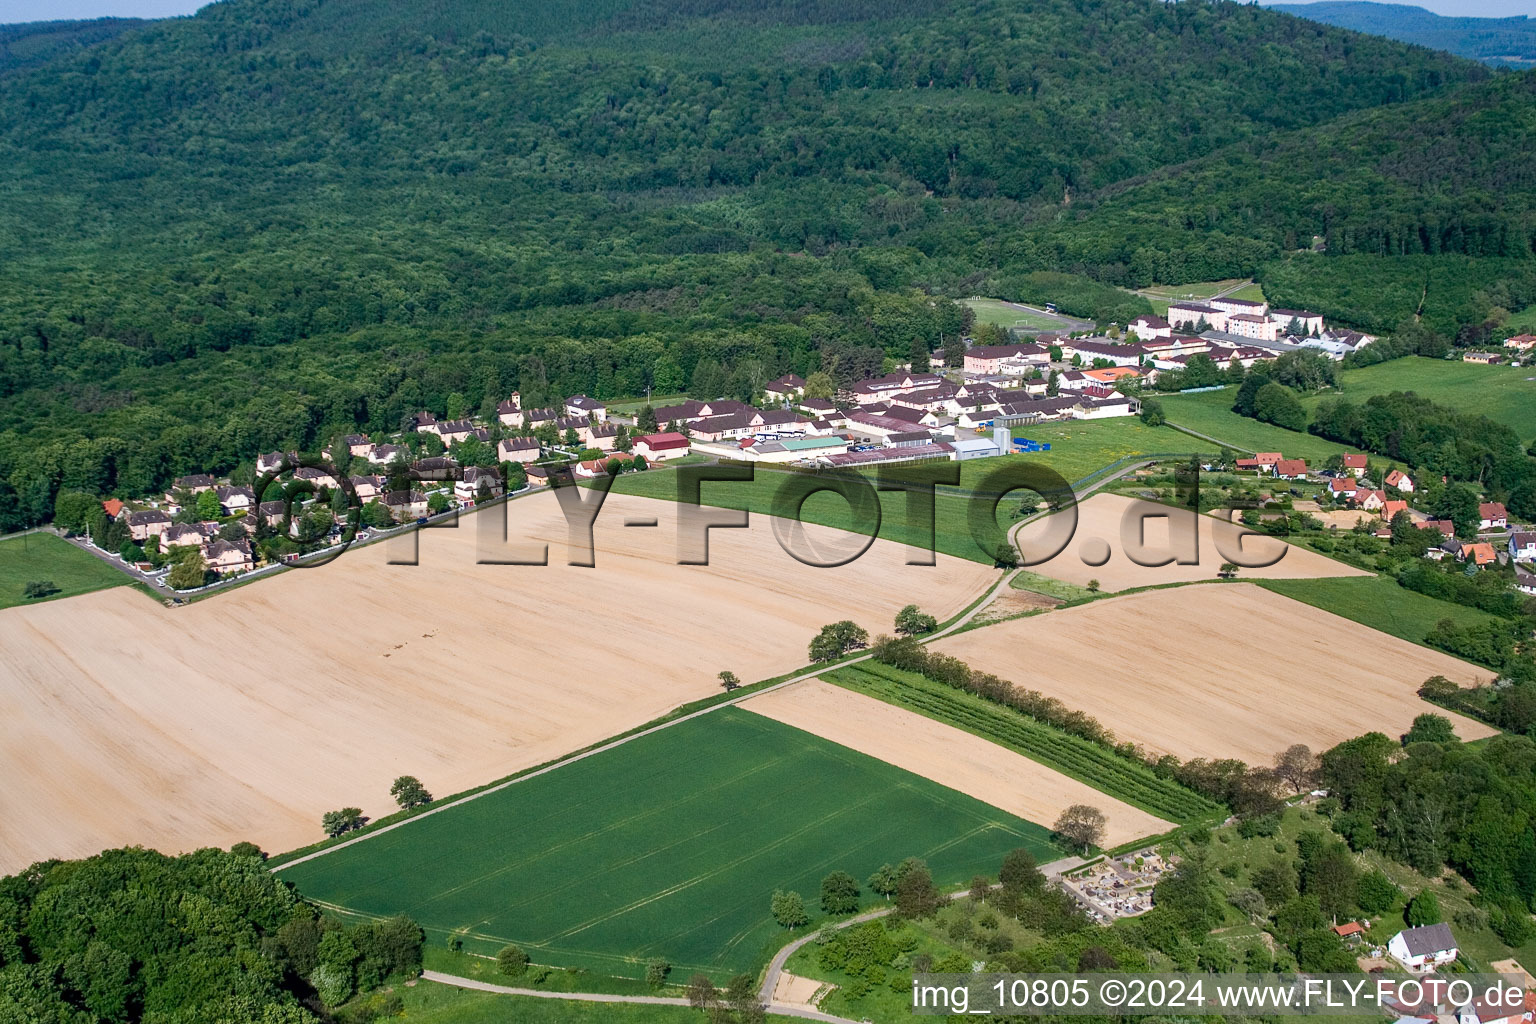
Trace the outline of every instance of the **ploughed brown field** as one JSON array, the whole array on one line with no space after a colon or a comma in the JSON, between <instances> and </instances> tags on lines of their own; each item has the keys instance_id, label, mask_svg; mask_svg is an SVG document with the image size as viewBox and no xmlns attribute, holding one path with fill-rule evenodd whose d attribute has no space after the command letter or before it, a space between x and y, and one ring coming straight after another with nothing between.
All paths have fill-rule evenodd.
<instances>
[{"instance_id":1,"label":"ploughed brown field","mask_svg":"<svg viewBox=\"0 0 1536 1024\"><path fill-rule=\"evenodd\" d=\"M1216 579L1225 561L1260 563L1279 559L1264 567L1238 569L1239 578L1286 579L1370 575L1364 571L1269 536L1250 536L1238 541L1246 531L1240 524L1109 493L1095 494L1078 506L1078 525L1066 547L1048 560L1031 566L1032 571L1081 586L1096 578L1105 592L1172 583ZM1197 564L1141 565L1127 554L1126 524L1131 524L1130 542L1143 544L1151 553L1170 551L1171 530L1198 528ZM1062 513L1026 524L1017 531L1016 541L1027 559L1031 560L1056 547L1049 539L1061 529ZM1140 530L1135 515L1137 511L1151 514ZM1107 562L1094 557L1094 548L1109 555ZM1157 559L1143 555L1139 560L1150 563ZM1085 557L1100 564L1087 565ZM1242 558L1227 557L1240 551Z\"/></svg>"},{"instance_id":2,"label":"ploughed brown field","mask_svg":"<svg viewBox=\"0 0 1536 1024\"><path fill-rule=\"evenodd\" d=\"M936 641L935 648L1015 683L1045 693L1095 717L1121 740L1184 758L1239 758L1251 764L1269 764L1276 753L1294 742L1320 750L1373 729L1395 736L1405 732L1416 715L1428 712L1446 715L1463 741L1492 735L1496 730L1422 701L1415 692L1423 680L1438 673L1464 686L1491 680L1490 672L1255 586L1238 583L1189 586L1128 595L980 628Z\"/></svg>"},{"instance_id":3,"label":"ploughed brown field","mask_svg":"<svg viewBox=\"0 0 1536 1024\"><path fill-rule=\"evenodd\" d=\"M709 566L678 566L676 503L613 495L597 520L595 568L566 566L566 526L552 493L510 503L510 549L548 542L550 566L479 565L478 516L466 516L461 528L422 531L419 566L387 565L408 540L360 547L325 567L285 573L189 606L172 610L124 588L0 613L0 762L8 784L0 789L0 873L49 857L76 857L128 843L175 851L247 840L277 852L321 839L320 814L351 805L376 818L394 809L388 787L398 774L417 775L432 793L444 796L547 761L646 722L687 701L719 692L716 673L727 668L749 683L804 665L809 638L826 622L851 617L873 632L888 631L896 610L914 600L941 619L956 614L996 578L988 567L941 555L935 567L906 566L907 548L880 540L856 562L833 570L807 567L780 550L766 517L752 516L752 528L711 531ZM657 527L625 527L626 518L653 518Z\"/></svg>"},{"instance_id":4,"label":"ploughed brown field","mask_svg":"<svg viewBox=\"0 0 1536 1024\"><path fill-rule=\"evenodd\" d=\"M1142 837L1163 834L1174 825L1019 754L967 732L866 695L820 680L810 680L748 699L741 707L887 762L1033 822L1050 828L1065 809L1077 803L1095 806L1106 814L1105 846L1117 846Z\"/></svg>"}]
</instances>

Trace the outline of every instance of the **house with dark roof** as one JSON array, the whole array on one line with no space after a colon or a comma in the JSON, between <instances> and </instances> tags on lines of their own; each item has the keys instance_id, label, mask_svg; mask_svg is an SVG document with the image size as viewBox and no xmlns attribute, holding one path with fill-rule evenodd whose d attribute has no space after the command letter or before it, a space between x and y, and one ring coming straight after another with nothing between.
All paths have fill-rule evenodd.
<instances>
[{"instance_id":1,"label":"house with dark roof","mask_svg":"<svg viewBox=\"0 0 1536 1024\"><path fill-rule=\"evenodd\" d=\"M606 405L583 394L579 394L565 399L565 412L567 416L576 417L583 419L594 418L600 422L606 421L608 414Z\"/></svg>"},{"instance_id":2,"label":"house with dark roof","mask_svg":"<svg viewBox=\"0 0 1536 1024\"><path fill-rule=\"evenodd\" d=\"M780 401L786 401L800 396L803 392L806 385L805 379L793 373L789 373L769 382L763 390L768 398Z\"/></svg>"},{"instance_id":3,"label":"house with dark roof","mask_svg":"<svg viewBox=\"0 0 1536 1024\"><path fill-rule=\"evenodd\" d=\"M1457 943L1446 923L1404 929L1390 939L1387 946L1388 954L1410 971L1416 973L1432 973L1436 968L1453 962L1459 954Z\"/></svg>"},{"instance_id":4,"label":"house with dark roof","mask_svg":"<svg viewBox=\"0 0 1536 1024\"><path fill-rule=\"evenodd\" d=\"M1508 542L1510 558L1516 561L1536 561L1536 532L1526 531L1515 531L1510 534Z\"/></svg>"}]
</instances>

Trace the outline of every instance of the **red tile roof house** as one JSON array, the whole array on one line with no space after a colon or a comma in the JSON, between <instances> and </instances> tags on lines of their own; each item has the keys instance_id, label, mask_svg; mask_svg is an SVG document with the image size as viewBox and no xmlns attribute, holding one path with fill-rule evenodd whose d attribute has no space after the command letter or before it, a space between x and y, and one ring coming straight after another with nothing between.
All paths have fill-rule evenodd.
<instances>
[{"instance_id":1,"label":"red tile roof house","mask_svg":"<svg viewBox=\"0 0 1536 1024\"><path fill-rule=\"evenodd\" d=\"M1306 478L1307 470L1305 459L1283 459L1275 464L1275 475L1281 479L1294 480L1301 480Z\"/></svg>"},{"instance_id":2,"label":"red tile roof house","mask_svg":"<svg viewBox=\"0 0 1536 1024\"><path fill-rule=\"evenodd\" d=\"M110 519L116 519L122 511L124 507L124 503L115 498L110 498L102 502L102 506L105 513Z\"/></svg>"},{"instance_id":3,"label":"red tile roof house","mask_svg":"<svg viewBox=\"0 0 1536 1024\"><path fill-rule=\"evenodd\" d=\"M1503 504L1496 502L1486 502L1479 505L1480 529L1501 529L1507 527L1507 510Z\"/></svg>"},{"instance_id":4,"label":"red tile roof house","mask_svg":"<svg viewBox=\"0 0 1536 1024\"><path fill-rule=\"evenodd\" d=\"M1381 511L1381 519L1388 524L1392 523L1398 514L1408 511L1408 503L1404 500L1388 500L1384 502Z\"/></svg>"},{"instance_id":5,"label":"red tile roof house","mask_svg":"<svg viewBox=\"0 0 1536 1024\"><path fill-rule=\"evenodd\" d=\"M1251 458L1239 458L1236 463L1236 468L1240 470L1257 470L1261 472L1272 473L1276 465L1284 457L1279 453L1262 453L1257 453Z\"/></svg>"},{"instance_id":6,"label":"red tile roof house","mask_svg":"<svg viewBox=\"0 0 1536 1024\"><path fill-rule=\"evenodd\" d=\"M1415 490L1413 480L1406 474L1399 470L1393 470L1386 476L1385 481L1386 486L1404 493L1411 493Z\"/></svg>"},{"instance_id":7,"label":"red tile roof house","mask_svg":"<svg viewBox=\"0 0 1536 1024\"><path fill-rule=\"evenodd\" d=\"M1449 520L1440 520L1430 519L1419 523L1420 528L1437 530L1444 538L1450 538L1454 536L1454 523Z\"/></svg>"},{"instance_id":8,"label":"red tile roof house","mask_svg":"<svg viewBox=\"0 0 1536 1024\"><path fill-rule=\"evenodd\" d=\"M1332 926L1332 930L1342 939L1347 939L1353 936L1359 936L1364 934L1365 928L1357 921L1351 921L1344 924Z\"/></svg>"},{"instance_id":9,"label":"red tile roof house","mask_svg":"<svg viewBox=\"0 0 1536 1024\"><path fill-rule=\"evenodd\" d=\"M635 453L644 456L648 462L662 461L687 455L689 451L689 440L681 434L673 432L664 432L655 434L642 435L634 439L633 449Z\"/></svg>"},{"instance_id":10,"label":"red tile roof house","mask_svg":"<svg viewBox=\"0 0 1536 1024\"><path fill-rule=\"evenodd\" d=\"M1520 1024L1532 1020L1532 1013L1526 1009L1524 998L1518 1006L1508 1006L1498 1002L1478 1000L1457 1008L1456 1018L1457 1024Z\"/></svg>"},{"instance_id":11,"label":"red tile roof house","mask_svg":"<svg viewBox=\"0 0 1536 1024\"><path fill-rule=\"evenodd\" d=\"M1496 552L1491 544L1484 542L1463 545L1461 555L1464 561L1469 559L1479 566L1487 565L1496 561Z\"/></svg>"},{"instance_id":12,"label":"red tile roof house","mask_svg":"<svg viewBox=\"0 0 1536 1024\"><path fill-rule=\"evenodd\" d=\"M1360 489L1354 496L1353 504L1357 507L1367 511L1378 511L1385 507L1385 494L1382 490L1370 489Z\"/></svg>"},{"instance_id":13,"label":"red tile roof house","mask_svg":"<svg viewBox=\"0 0 1536 1024\"><path fill-rule=\"evenodd\" d=\"M1353 475L1339 478L1334 478L1329 481L1329 490L1336 500L1353 496L1360 490L1358 482Z\"/></svg>"},{"instance_id":14,"label":"red tile roof house","mask_svg":"<svg viewBox=\"0 0 1536 1024\"><path fill-rule=\"evenodd\" d=\"M1362 453L1347 453L1342 456L1343 466L1351 475L1357 478L1365 473L1367 466L1367 456Z\"/></svg>"}]
</instances>

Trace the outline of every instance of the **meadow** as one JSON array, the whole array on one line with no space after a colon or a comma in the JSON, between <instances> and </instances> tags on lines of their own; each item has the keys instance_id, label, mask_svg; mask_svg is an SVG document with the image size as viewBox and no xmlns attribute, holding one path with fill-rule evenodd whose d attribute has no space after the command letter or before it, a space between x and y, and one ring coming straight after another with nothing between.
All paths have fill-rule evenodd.
<instances>
[{"instance_id":1,"label":"meadow","mask_svg":"<svg viewBox=\"0 0 1536 1024\"><path fill-rule=\"evenodd\" d=\"M1165 411L1167 422L1214 438L1221 442L1248 452L1277 451L1288 457L1305 458L1313 468L1318 468L1330 456L1347 450L1345 446L1309 434L1293 431L1237 414L1230 409L1235 392L1231 387L1219 390L1157 397Z\"/></svg>"},{"instance_id":2,"label":"meadow","mask_svg":"<svg viewBox=\"0 0 1536 1024\"><path fill-rule=\"evenodd\" d=\"M935 500L935 547L941 553L990 564L992 553L981 549L972 537L968 518L971 494L983 490L986 476L1007 466L1026 462L1049 467L1074 485L1127 456L1150 453L1187 452L1203 447L1200 441L1166 428L1146 426L1133 416L1096 421L1072 421L1015 428L1013 435L1051 444L1051 450L960 462L959 485L938 487ZM805 474L758 465L752 482L704 483L700 500L706 505L770 514L774 496L789 478ZM895 490L880 493L882 511L878 537L900 543L926 547L926 536L908 520L906 495ZM809 498L802 507L801 521L869 535L868 524L857 522L846 500L834 494L822 493ZM667 468L621 475L614 483L613 492L674 501L678 499L678 476ZM1000 527L1008 527L1008 503L998 505ZM859 474L874 483L876 475L873 470L860 470Z\"/></svg>"},{"instance_id":3,"label":"meadow","mask_svg":"<svg viewBox=\"0 0 1536 1024\"><path fill-rule=\"evenodd\" d=\"M1439 620L1448 619L1463 627L1496 622L1496 617L1480 610L1437 599L1401 586L1389 576L1374 575L1336 578L1254 580L1263 588L1391 635L1420 645Z\"/></svg>"},{"instance_id":4,"label":"meadow","mask_svg":"<svg viewBox=\"0 0 1536 1024\"><path fill-rule=\"evenodd\" d=\"M468 951L491 954L507 943L519 944L540 964L583 967L607 975L638 977L650 957L665 957L682 976L699 970L719 979L757 968L792 935L771 921L767 908L775 888L801 892L814 919L820 878L839 868L865 880L878 866L914 855L928 861L938 884L952 886L993 869L1007 850L1027 846L1043 863L1065 855L1051 844L1047 830L887 764L743 710L727 708L465 803L280 872L309 896L343 912L366 915L408 914L422 924L435 944L457 935Z\"/></svg>"},{"instance_id":5,"label":"meadow","mask_svg":"<svg viewBox=\"0 0 1536 1024\"><path fill-rule=\"evenodd\" d=\"M76 595L130 583L129 577L56 536L45 533L34 533L0 541L0 609L9 607ZM24 592L28 582L51 582L57 590L43 598L27 599Z\"/></svg>"},{"instance_id":6,"label":"meadow","mask_svg":"<svg viewBox=\"0 0 1536 1024\"><path fill-rule=\"evenodd\" d=\"M1303 398L1302 403L1310 415L1325 397L1337 396L1360 403L1372 396L1397 391L1412 391L1435 402L1469 413L1479 413L1510 427L1526 440L1536 438L1536 369L1474 364L1412 356L1340 373L1338 389Z\"/></svg>"}]
</instances>

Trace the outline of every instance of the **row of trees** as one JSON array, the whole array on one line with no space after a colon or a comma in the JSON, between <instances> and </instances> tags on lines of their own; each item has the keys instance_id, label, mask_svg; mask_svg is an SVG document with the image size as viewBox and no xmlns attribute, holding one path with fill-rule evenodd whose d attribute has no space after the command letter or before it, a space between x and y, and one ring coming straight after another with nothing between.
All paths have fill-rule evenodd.
<instances>
[{"instance_id":1,"label":"row of trees","mask_svg":"<svg viewBox=\"0 0 1536 1024\"><path fill-rule=\"evenodd\" d=\"M392 783L390 793L402 811L407 811L431 803L433 798L417 778L410 776L400 776ZM322 828L328 837L333 838L364 827L369 821L360 808L350 807L324 813L322 817Z\"/></svg>"}]
</instances>

